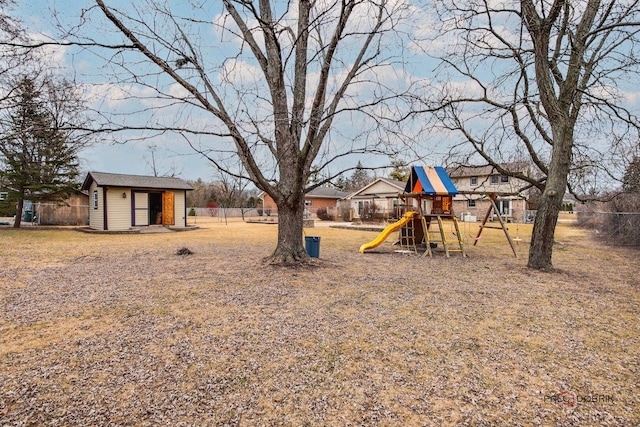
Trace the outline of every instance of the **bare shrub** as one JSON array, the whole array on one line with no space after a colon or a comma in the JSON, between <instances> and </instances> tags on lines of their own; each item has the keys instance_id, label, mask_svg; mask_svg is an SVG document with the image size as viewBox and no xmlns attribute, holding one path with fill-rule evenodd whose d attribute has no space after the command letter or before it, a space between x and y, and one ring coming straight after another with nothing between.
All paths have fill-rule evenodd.
<instances>
[{"instance_id":1,"label":"bare shrub","mask_svg":"<svg viewBox=\"0 0 640 427\"><path fill-rule=\"evenodd\" d=\"M603 231L609 235L615 238L620 245L640 246L640 192L624 194L616 198L611 202L612 214L607 217Z\"/></svg>"},{"instance_id":2,"label":"bare shrub","mask_svg":"<svg viewBox=\"0 0 640 427\"><path fill-rule=\"evenodd\" d=\"M317 215L319 219L324 220L331 220L331 221L335 220L335 217L329 214L328 209L325 207L321 208L320 208L316 211L316 215Z\"/></svg>"}]
</instances>

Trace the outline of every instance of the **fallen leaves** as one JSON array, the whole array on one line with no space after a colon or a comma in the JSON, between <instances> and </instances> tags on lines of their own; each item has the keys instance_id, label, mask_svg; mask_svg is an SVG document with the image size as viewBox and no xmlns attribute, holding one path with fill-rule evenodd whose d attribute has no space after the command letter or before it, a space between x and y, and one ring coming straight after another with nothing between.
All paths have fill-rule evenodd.
<instances>
[{"instance_id":1,"label":"fallen leaves","mask_svg":"<svg viewBox=\"0 0 640 427\"><path fill-rule=\"evenodd\" d=\"M436 257L429 259L394 254L390 246L369 257L331 243L332 230L323 239L322 258L310 269L275 269L258 261L273 246L269 241L249 243L252 233L237 227L232 241L216 241L218 234L206 229L155 236L110 236L108 249L100 251L82 246L35 249L34 259L47 256L46 263L10 262L0 272L0 418L5 425L426 425L638 425L637 378L639 349L637 283L628 279L639 275L634 252L617 249L605 260L574 241L557 262L561 269L551 274L526 270L523 260L493 255L487 248L478 249L469 259ZM544 399L567 389L577 395L612 394L613 401L583 402L569 409ZM176 257L176 250L188 238L190 257ZM343 240L350 239L350 231L340 231ZM77 238L71 234L60 242Z\"/></svg>"}]
</instances>

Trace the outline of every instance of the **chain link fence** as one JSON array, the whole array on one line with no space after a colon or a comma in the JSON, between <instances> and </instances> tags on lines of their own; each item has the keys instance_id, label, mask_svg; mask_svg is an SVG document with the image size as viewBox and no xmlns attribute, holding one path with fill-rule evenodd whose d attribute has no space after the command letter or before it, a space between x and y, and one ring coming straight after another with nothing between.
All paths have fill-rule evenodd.
<instances>
[{"instance_id":1,"label":"chain link fence","mask_svg":"<svg viewBox=\"0 0 640 427\"><path fill-rule=\"evenodd\" d=\"M578 213L578 226L592 229L597 233L617 245L632 246L640 246L640 194L635 194L626 194L616 198L610 202L606 203L587 205L585 209L581 209Z\"/></svg>"}]
</instances>

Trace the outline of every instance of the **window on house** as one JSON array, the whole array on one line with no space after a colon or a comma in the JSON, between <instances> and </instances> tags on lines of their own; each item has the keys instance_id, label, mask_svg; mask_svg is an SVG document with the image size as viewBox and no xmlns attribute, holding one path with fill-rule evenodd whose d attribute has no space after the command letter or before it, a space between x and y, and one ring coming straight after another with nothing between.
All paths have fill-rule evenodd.
<instances>
[{"instance_id":1,"label":"window on house","mask_svg":"<svg viewBox=\"0 0 640 427\"><path fill-rule=\"evenodd\" d=\"M478 181L478 177L476 176L472 176L470 179L471 186L472 185L477 185Z\"/></svg>"},{"instance_id":2,"label":"window on house","mask_svg":"<svg viewBox=\"0 0 640 427\"><path fill-rule=\"evenodd\" d=\"M492 175L490 178L491 185L492 184L498 184L499 182L500 176L496 175Z\"/></svg>"},{"instance_id":3,"label":"window on house","mask_svg":"<svg viewBox=\"0 0 640 427\"><path fill-rule=\"evenodd\" d=\"M470 208L475 208L476 206L476 200L472 199L468 199L467 202L467 207Z\"/></svg>"},{"instance_id":4,"label":"window on house","mask_svg":"<svg viewBox=\"0 0 640 427\"><path fill-rule=\"evenodd\" d=\"M509 176L503 175L501 175L500 180L503 183L508 183L509 181Z\"/></svg>"},{"instance_id":5,"label":"window on house","mask_svg":"<svg viewBox=\"0 0 640 427\"><path fill-rule=\"evenodd\" d=\"M312 201L310 200L305 200L305 206L310 207L308 206L312 206Z\"/></svg>"},{"instance_id":6,"label":"window on house","mask_svg":"<svg viewBox=\"0 0 640 427\"><path fill-rule=\"evenodd\" d=\"M496 201L496 204L501 215L504 216L511 216L511 201L507 199L500 199Z\"/></svg>"},{"instance_id":7,"label":"window on house","mask_svg":"<svg viewBox=\"0 0 640 427\"><path fill-rule=\"evenodd\" d=\"M6 192L0 192L0 201L3 201L8 199L8 193Z\"/></svg>"},{"instance_id":8,"label":"window on house","mask_svg":"<svg viewBox=\"0 0 640 427\"><path fill-rule=\"evenodd\" d=\"M358 212L360 215L362 214L364 210L368 210L370 202L368 201L359 201L358 204Z\"/></svg>"},{"instance_id":9,"label":"window on house","mask_svg":"<svg viewBox=\"0 0 640 427\"><path fill-rule=\"evenodd\" d=\"M98 191L96 190L94 190L93 195L93 209L98 209Z\"/></svg>"}]
</instances>

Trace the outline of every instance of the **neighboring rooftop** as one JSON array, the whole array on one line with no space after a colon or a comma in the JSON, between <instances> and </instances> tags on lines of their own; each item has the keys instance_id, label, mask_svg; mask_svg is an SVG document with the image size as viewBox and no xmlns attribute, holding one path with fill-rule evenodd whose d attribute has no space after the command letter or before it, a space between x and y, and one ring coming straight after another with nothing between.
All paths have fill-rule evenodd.
<instances>
[{"instance_id":1,"label":"neighboring rooftop","mask_svg":"<svg viewBox=\"0 0 640 427\"><path fill-rule=\"evenodd\" d=\"M486 176L497 174L497 170L491 165L474 166L464 165L446 168L450 177ZM500 164L501 167L511 172L529 172L530 166L527 162L509 162Z\"/></svg>"},{"instance_id":2,"label":"neighboring rooftop","mask_svg":"<svg viewBox=\"0 0 640 427\"><path fill-rule=\"evenodd\" d=\"M317 187L310 191L306 195L307 197L322 198L340 199L346 196L348 193L333 188L325 187Z\"/></svg>"}]
</instances>

